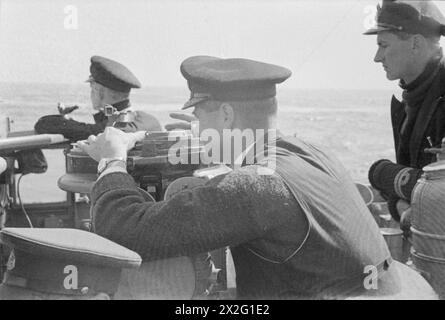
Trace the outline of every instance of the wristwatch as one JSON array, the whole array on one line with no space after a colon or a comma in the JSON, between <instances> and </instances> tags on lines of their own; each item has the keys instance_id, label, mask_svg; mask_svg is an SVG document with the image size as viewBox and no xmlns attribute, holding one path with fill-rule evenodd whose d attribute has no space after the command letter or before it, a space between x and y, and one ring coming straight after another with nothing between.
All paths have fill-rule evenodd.
<instances>
[{"instance_id":1,"label":"wristwatch","mask_svg":"<svg viewBox=\"0 0 445 320\"><path fill-rule=\"evenodd\" d=\"M104 158L99 161L98 168L98 175L100 175L108 168L110 164L117 162L122 162L125 168L126 168L126 159L121 157L117 157L119 158Z\"/></svg>"}]
</instances>

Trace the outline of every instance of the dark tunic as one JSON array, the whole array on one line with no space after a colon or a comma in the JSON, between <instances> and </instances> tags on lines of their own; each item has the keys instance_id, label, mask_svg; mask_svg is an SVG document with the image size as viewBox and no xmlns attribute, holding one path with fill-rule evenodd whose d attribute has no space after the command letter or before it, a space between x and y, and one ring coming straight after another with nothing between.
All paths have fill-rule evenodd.
<instances>
[{"instance_id":1,"label":"dark tunic","mask_svg":"<svg viewBox=\"0 0 445 320\"><path fill-rule=\"evenodd\" d=\"M436 156L424 152L424 149L430 147L427 137L430 137L434 146L440 147L441 141L445 134L445 107L443 97L445 93L445 69L444 60L433 62L429 64L423 74L410 85L401 85L405 89L402 103L393 97L391 105L391 113L397 163L409 167L420 169L434 161Z\"/></svg>"},{"instance_id":2,"label":"dark tunic","mask_svg":"<svg viewBox=\"0 0 445 320\"><path fill-rule=\"evenodd\" d=\"M394 218L399 219L395 204L400 199L410 201L412 191L422 172L421 168L437 160L435 156L424 152L425 148L429 148L428 136L434 147L440 147L442 140L445 136L445 104L444 100L445 88L445 61L439 57L429 63L423 73L410 85L401 85L404 90L404 100L400 101L393 96L391 103L391 116L397 164L393 166L387 165L385 174L376 174L375 170L379 162L372 166L370 172L370 182L388 198L389 208ZM401 190L396 196L393 188ZM401 175L406 177L398 181ZM394 176L398 179L393 180Z\"/></svg>"},{"instance_id":3,"label":"dark tunic","mask_svg":"<svg viewBox=\"0 0 445 320\"><path fill-rule=\"evenodd\" d=\"M333 295L344 294L353 288L362 287L365 267L371 265L381 268L389 256L389 252L376 224L345 169L334 157L296 138L281 138L277 140L276 169L272 175L260 175L258 169L272 163L272 158L267 158L255 165L246 166L235 170L229 174L212 179L204 186L182 192L169 200L156 203L144 202L130 175L122 173L111 173L98 180L92 192L92 209L95 231L101 235L138 252L145 261L184 255L188 256L227 246L231 248L235 265L238 298L322 298Z\"/></svg>"},{"instance_id":4,"label":"dark tunic","mask_svg":"<svg viewBox=\"0 0 445 320\"><path fill-rule=\"evenodd\" d=\"M40 118L35 125L35 131L39 134L61 134L72 142L74 142L87 139L90 135L97 135L104 131L108 123L108 119L103 112L99 112L93 115L95 123L93 124L81 122L74 120L65 118L63 115L50 115ZM126 100L113 105L118 111L122 111L130 106L130 102Z\"/></svg>"}]
</instances>

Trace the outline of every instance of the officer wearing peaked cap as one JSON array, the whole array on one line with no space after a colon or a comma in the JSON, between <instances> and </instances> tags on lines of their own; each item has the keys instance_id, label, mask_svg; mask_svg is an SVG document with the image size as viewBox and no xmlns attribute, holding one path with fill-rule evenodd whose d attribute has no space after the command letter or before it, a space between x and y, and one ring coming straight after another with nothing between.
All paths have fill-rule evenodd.
<instances>
[{"instance_id":1,"label":"officer wearing peaked cap","mask_svg":"<svg viewBox=\"0 0 445 320\"><path fill-rule=\"evenodd\" d=\"M277 133L276 120L277 107L276 85L285 81L292 74L287 68L246 59L221 59L214 57L198 56L184 60L181 69L192 94L184 108L193 108L201 130L211 129L220 135L211 138L217 140L216 146L234 152L223 156L233 170L209 180L204 186L182 191L170 199L156 204L145 202L137 190L131 177L119 160L109 164L101 174L92 191L92 213L97 233L136 251L147 261L177 256L188 256L229 246L235 263L237 294L238 298L320 298L345 297L353 292L357 295L363 294L364 268L372 264L383 278L378 288L384 288L388 280L399 281L397 264L392 265L389 252L376 224L345 169L332 155L321 149L294 137L284 137ZM136 141L136 135L132 136L110 127L105 135L100 135L89 144L80 143L80 147L98 161L111 154L117 159L125 155L121 148ZM237 151L229 146L224 130L231 132L236 129L256 135L256 140ZM391 297L401 293L421 296L431 289L420 276L412 278L420 281L425 286L415 290L401 290L402 286L395 284Z\"/></svg>"},{"instance_id":2,"label":"officer wearing peaked cap","mask_svg":"<svg viewBox=\"0 0 445 320\"><path fill-rule=\"evenodd\" d=\"M277 66L245 59L236 58L234 59L221 59L216 57L206 56L195 56L187 59L181 64L180 70L182 74L187 81L191 93L190 98L184 105L183 110L191 108L198 104L209 100L230 101L239 102L253 100L262 100L275 97L276 91L276 84L283 82L292 75L290 70ZM190 129L190 123L179 122L166 125L167 130L180 129ZM176 113L172 113L170 117L189 122L195 120L195 117L184 114Z\"/></svg>"},{"instance_id":3,"label":"officer wearing peaked cap","mask_svg":"<svg viewBox=\"0 0 445 320\"><path fill-rule=\"evenodd\" d=\"M396 220L400 220L402 214L409 206L412 191L422 172L423 167L435 161L436 157L424 149L434 146L439 148L445 135L445 106L442 97L445 93L445 69L442 51L439 41L440 37L445 35L445 18L437 6L431 1L393 1L385 0L378 7L375 26L364 33L368 35L377 35L378 48L374 61L382 64L388 80L400 80L399 84L402 90L402 102L393 96L391 104L391 116L396 155L396 164L388 160L380 160L373 164L369 172L369 179L372 185L381 192L388 202L391 213ZM409 217L405 215L402 219L402 225L409 231L409 224L405 224Z\"/></svg>"},{"instance_id":4,"label":"officer wearing peaked cap","mask_svg":"<svg viewBox=\"0 0 445 320\"><path fill-rule=\"evenodd\" d=\"M116 123L120 115L127 115L124 119L131 119L127 129L131 131L138 130L158 131L161 127L156 118L144 112L131 110L130 97L130 93L131 89L137 89L141 88L141 84L134 74L126 67L120 63L104 57L98 56L92 56L91 61L89 82L91 87L91 100L94 110L100 111L94 115L95 124L91 124L80 122L67 118L68 115L78 107L64 108L59 108L60 115L52 115L43 117L36 123L35 127L36 133L57 133L62 134L71 141L75 141L87 139L90 135L94 135L98 134L104 130L106 126L110 126Z\"/></svg>"},{"instance_id":5,"label":"officer wearing peaked cap","mask_svg":"<svg viewBox=\"0 0 445 320\"><path fill-rule=\"evenodd\" d=\"M0 300L36 300L95 299L110 299L118 291L122 268L138 268L141 263L140 255L95 234L75 229L33 229L5 228L0 233L0 242L12 250L10 255L4 280L0 288Z\"/></svg>"},{"instance_id":6,"label":"officer wearing peaked cap","mask_svg":"<svg viewBox=\"0 0 445 320\"><path fill-rule=\"evenodd\" d=\"M185 104L183 109L187 109L192 107L207 100L230 101L238 101L259 100L276 97L276 84L282 83L291 76L291 72L284 68L264 63L243 59L219 59L214 57L204 56L192 57L184 61L181 66L181 72L187 81L191 94L190 100Z\"/></svg>"},{"instance_id":7,"label":"officer wearing peaked cap","mask_svg":"<svg viewBox=\"0 0 445 320\"><path fill-rule=\"evenodd\" d=\"M91 59L91 64L90 69L91 75L87 82L96 82L108 88L119 92L128 93L131 89L136 88L138 89L141 88L141 84L134 74L125 66L117 62L107 58L99 56L93 56Z\"/></svg>"},{"instance_id":8,"label":"officer wearing peaked cap","mask_svg":"<svg viewBox=\"0 0 445 320\"><path fill-rule=\"evenodd\" d=\"M421 34L427 37L435 37L445 35L445 18L442 13L434 3L429 0L383 0L382 6L378 5L377 7L376 26L366 31L364 35L374 35L384 31L402 31L411 34Z\"/></svg>"}]
</instances>

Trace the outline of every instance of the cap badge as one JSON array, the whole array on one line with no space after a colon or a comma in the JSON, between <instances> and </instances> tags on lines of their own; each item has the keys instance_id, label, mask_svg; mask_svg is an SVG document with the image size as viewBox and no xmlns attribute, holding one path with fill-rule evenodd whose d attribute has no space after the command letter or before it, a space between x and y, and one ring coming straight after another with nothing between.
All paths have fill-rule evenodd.
<instances>
[{"instance_id":1,"label":"cap badge","mask_svg":"<svg viewBox=\"0 0 445 320\"><path fill-rule=\"evenodd\" d=\"M196 99L211 99L211 95L206 93L191 92L191 99L195 98Z\"/></svg>"}]
</instances>

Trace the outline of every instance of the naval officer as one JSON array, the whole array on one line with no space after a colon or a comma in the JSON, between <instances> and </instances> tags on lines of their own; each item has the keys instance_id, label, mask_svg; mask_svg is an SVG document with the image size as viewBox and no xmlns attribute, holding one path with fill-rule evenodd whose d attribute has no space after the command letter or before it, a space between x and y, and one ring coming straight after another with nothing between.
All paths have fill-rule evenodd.
<instances>
[{"instance_id":1,"label":"naval officer","mask_svg":"<svg viewBox=\"0 0 445 320\"><path fill-rule=\"evenodd\" d=\"M141 83L137 78L127 67L116 61L100 56L92 56L91 61L90 72L91 74L88 80L91 90L90 98L94 110L98 111L94 116L94 124L85 123L66 118L66 116L76 108L69 108L68 110L60 109L61 114L42 117L35 125L36 132L41 134L45 133L62 134L71 141L76 141L85 139L92 135L96 135L102 132L106 126L118 126L125 130L130 131L144 130L149 131L160 131L161 127L157 119L153 116L141 111L136 111L131 109L130 96L131 90L141 88ZM125 114L124 118L131 119L127 122L115 123L119 116Z\"/></svg>"},{"instance_id":2,"label":"naval officer","mask_svg":"<svg viewBox=\"0 0 445 320\"><path fill-rule=\"evenodd\" d=\"M144 133L130 134L108 127L103 134L80 143L81 147L99 162L100 176L91 193L94 228L97 233L138 252L146 261L178 256L189 256L223 247L230 246L235 266L237 298L316 298L320 299L382 294L394 297L400 295L415 298L435 296L420 275L401 277L376 224L346 170L329 152L294 137L286 137L277 133L277 112L276 85L290 77L291 72L283 67L246 59L223 59L205 56L187 58L181 65L181 71L188 83L192 95L183 108L192 108L202 133L209 129L219 132L220 145L225 144L223 131L250 130L259 135L273 133L274 138L261 145L260 140L244 149L241 159L253 159L257 161L242 161L244 166L234 166L232 172L213 178L204 186L183 191L168 200L155 203L144 202L126 169L125 160L127 152ZM369 267L373 269L379 290L367 291L365 270ZM406 284L417 280L422 284L415 290L406 290ZM229 159L239 158L240 153L228 155Z\"/></svg>"},{"instance_id":3,"label":"naval officer","mask_svg":"<svg viewBox=\"0 0 445 320\"><path fill-rule=\"evenodd\" d=\"M373 164L369 171L369 179L374 188L378 189L388 201L388 206L393 217L398 221L403 214L402 224L405 230L409 230L409 205L412 191L422 172L422 168L432 162L436 161L436 157L424 149L433 147L439 148L445 135L445 68L442 50L439 40L445 33L445 18L437 6L431 1L419 1L385 0L378 8L376 20L377 25L364 33L368 35L376 35L378 48L374 60L382 65L389 81L399 80L399 85L403 91L401 102L393 96L391 104L391 117L396 156L396 164L389 160L380 160Z\"/></svg>"}]
</instances>

